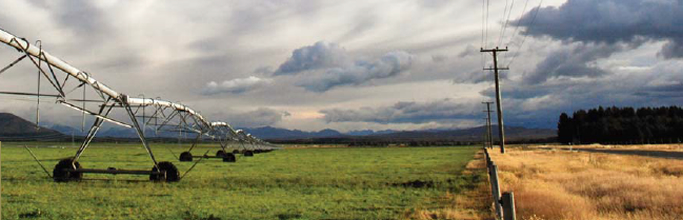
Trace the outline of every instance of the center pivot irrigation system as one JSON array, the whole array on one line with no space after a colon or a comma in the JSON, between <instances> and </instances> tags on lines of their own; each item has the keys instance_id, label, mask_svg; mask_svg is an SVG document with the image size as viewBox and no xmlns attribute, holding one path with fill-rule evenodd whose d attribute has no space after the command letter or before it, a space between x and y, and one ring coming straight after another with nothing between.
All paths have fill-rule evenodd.
<instances>
[{"instance_id":1,"label":"center pivot irrigation system","mask_svg":"<svg viewBox=\"0 0 683 220\"><path fill-rule=\"evenodd\" d=\"M52 177L54 181L61 182L80 180L84 173L117 174L149 175L150 180L172 182L179 181L182 177L175 165L166 161L157 161L144 132L147 125L155 128L155 132L183 131L196 133L197 137L188 151L182 153L178 159L182 161L192 161L193 157L206 158L220 158L227 162L236 162L236 153L241 153L245 156L251 156L255 153L269 152L279 147L258 139L240 130L234 130L227 122L209 122L198 112L185 105L179 103L157 99L131 97L127 95L116 91L104 84L94 79L92 74L78 69L62 60L42 50L42 46L40 40L31 45L27 39L20 38L0 29L0 41L14 48L20 53L19 57L7 66L0 70L1 74L26 58L38 69L38 85L36 93L0 91L0 94L36 96L39 104L41 97L55 98L57 103L81 112L83 117L83 125L85 129L85 115L90 115L96 117L78 150L73 157L60 160L53 170ZM153 163L152 170L131 170L119 169L111 167L106 169L90 169L82 168L78 160L94 138L105 121L121 126L135 130L143 146ZM218 139L221 150L217 151L216 156L193 156L190 152L203 137L207 138ZM57 94L42 94L40 90L40 84L43 79L49 82ZM231 143L238 143L241 148L232 152L227 152L227 146ZM39 108L36 108L36 123L39 124ZM58 72L63 72L66 76L58 77ZM87 99L87 94L97 98ZM191 170L195 163L185 174ZM82 88L82 92L76 91Z\"/></svg>"}]
</instances>

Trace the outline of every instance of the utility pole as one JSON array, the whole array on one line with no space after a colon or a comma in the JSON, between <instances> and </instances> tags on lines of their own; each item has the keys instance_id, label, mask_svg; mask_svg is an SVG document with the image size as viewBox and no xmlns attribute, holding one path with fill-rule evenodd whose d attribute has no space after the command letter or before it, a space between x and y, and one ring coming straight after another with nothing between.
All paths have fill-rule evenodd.
<instances>
[{"instance_id":1,"label":"utility pole","mask_svg":"<svg viewBox=\"0 0 683 220\"><path fill-rule=\"evenodd\" d=\"M486 104L487 108L485 111L487 113L486 124L486 128L487 136L486 134L488 145L488 147L491 148L493 147L492 132L491 115L491 111L490 105L494 103L492 102L483 102L481 103Z\"/></svg>"},{"instance_id":2,"label":"utility pole","mask_svg":"<svg viewBox=\"0 0 683 220\"><path fill-rule=\"evenodd\" d=\"M497 113L498 119L498 126L500 142L500 147L501 153L505 154L505 144L504 131L503 116L501 99L501 95L499 79L499 70L508 70L508 68L503 67L499 68L497 64L497 52L508 52L507 46L505 49L500 49L497 47L493 49L485 49L481 48L480 52L485 53L492 53L493 59L493 68L484 68L484 70L493 70L494 72L495 83L496 95Z\"/></svg>"},{"instance_id":3,"label":"utility pole","mask_svg":"<svg viewBox=\"0 0 683 220\"><path fill-rule=\"evenodd\" d=\"M489 142L488 129L485 129L484 131L483 138L483 148L488 148L489 145L488 140ZM486 126L488 126L488 118L483 118L485 121Z\"/></svg>"}]
</instances>

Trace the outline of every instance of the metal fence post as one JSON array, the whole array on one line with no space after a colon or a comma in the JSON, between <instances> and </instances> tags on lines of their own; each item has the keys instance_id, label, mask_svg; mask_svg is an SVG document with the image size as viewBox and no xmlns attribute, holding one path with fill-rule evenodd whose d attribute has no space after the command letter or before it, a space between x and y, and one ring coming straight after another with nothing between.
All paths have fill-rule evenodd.
<instances>
[{"instance_id":1,"label":"metal fence post","mask_svg":"<svg viewBox=\"0 0 683 220\"><path fill-rule=\"evenodd\" d=\"M502 194L502 198L501 202L503 207L503 212L504 220L516 220L516 213L514 200L514 196L513 192L506 192Z\"/></svg>"}]
</instances>

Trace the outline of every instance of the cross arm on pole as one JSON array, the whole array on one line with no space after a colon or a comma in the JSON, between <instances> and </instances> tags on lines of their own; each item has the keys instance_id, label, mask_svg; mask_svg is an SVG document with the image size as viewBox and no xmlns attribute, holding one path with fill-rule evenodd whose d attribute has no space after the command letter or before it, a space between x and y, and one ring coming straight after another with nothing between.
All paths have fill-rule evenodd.
<instances>
[{"instance_id":1,"label":"cross arm on pole","mask_svg":"<svg viewBox=\"0 0 683 220\"><path fill-rule=\"evenodd\" d=\"M508 50L507 46L506 48L502 48L502 49L497 47L496 48L490 49L485 49L481 48L480 51L481 52L507 52Z\"/></svg>"},{"instance_id":2,"label":"cross arm on pole","mask_svg":"<svg viewBox=\"0 0 683 220\"><path fill-rule=\"evenodd\" d=\"M490 68L485 68L482 70L491 71L495 71L496 69L497 68L492 68L488 67ZM507 67L498 67L497 70L509 70L509 68Z\"/></svg>"}]
</instances>

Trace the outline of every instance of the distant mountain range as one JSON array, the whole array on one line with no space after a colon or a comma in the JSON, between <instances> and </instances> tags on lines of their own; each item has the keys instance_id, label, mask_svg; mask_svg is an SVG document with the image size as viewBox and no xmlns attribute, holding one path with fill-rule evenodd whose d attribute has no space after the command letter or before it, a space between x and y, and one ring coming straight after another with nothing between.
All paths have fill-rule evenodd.
<instances>
[{"instance_id":1,"label":"distant mountain range","mask_svg":"<svg viewBox=\"0 0 683 220\"><path fill-rule=\"evenodd\" d=\"M402 131L388 130L375 132L371 130L355 131L344 133L329 129L322 130L317 132L309 132L270 127L254 128L247 128L244 130L262 139L275 140L315 139L318 138L343 138L366 139L389 139L397 141L430 140L446 140L469 141L480 141L485 130L485 126L472 128L462 129L446 129L442 130L436 129L412 131ZM557 136L556 130L550 129L533 129L521 127L517 127L505 126L506 140L526 140L545 139ZM493 130L494 140L497 140L498 134L498 130L497 126L493 126Z\"/></svg>"},{"instance_id":2,"label":"distant mountain range","mask_svg":"<svg viewBox=\"0 0 683 220\"><path fill-rule=\"evenodd\" d=\"M62 134L57 131L48 128L36 126L36 124L14 115L9 113L0 113L0 140L27 140L50 139L58 139L62 137Z\"/></svg>"},{"instance_id":3,"label":"distant mountain range","mask_svg":"<svg viewBox=\"0 0 683 220\"><path fill-rule=\"evenodd\" d=\"M389 134L399 132L395 130L383 130L379 131L367 130L353 130L355 131L350 131L346 133L347 135L358 136L365 136L376 135Z\"/></svg>"},{"instance_id":4,"label":"distant mountain range","mask_svg":"<svg viewBox=\"0 0 683 220\"><path fill-rule=\"evenodd\" d=\"M365 130L352 131L344 133L330 129L312 132L271 127L267 126L258 128L241 128L249 133L264 140L293 140L316 139L335 139L382 140L404 141L437 140L480 141L484 132L485 127L478 127L466 129L406 131L386 130L381 131ZM0 136L0 140L11 140L25 138L65 138L72 135L79 136L84 136L87 131L63 125L54 125L37 129L36 124L9 113L0 113ZM505 127L507 140L531 140L552 138L556 136L556 130L550 129L532 129L520 127ZM121 138L137 138L136 132L132 129L120 127L108 127L98 132L97 137ZM155 137L178 138L179 132L156 132L150 128L145 128L146 137ZM193 138L195 134L185 134L185 138ZM497 129L494 125L494 137L497 137Z\"/></svg>"},{"instance_id":5,"label":"distant mountain range","mask_svg":"<svg viewBox=\"0 0 683 220\"><path fill-rule=\"evenodd\" d=\"M321 138L344 137L349 137L368 136L394 133L399 131L390 130L376 131L370 130L366 130L352 131L344 133L334 130L330 129L326 129L318 131L310 132L298 130L292 130L267 126L266 127L254 128L240 128L257 137L265 139L278 139L282 140L291 139L300 139Z\"/></svg>"},{"instance_id":6,"label":"distant mountain range","mask_svg":"<svg viewBox=\"0 0 683 220\"><path fill-rule=\"evenodd\" d=\"M330 129L326 129L316 132L309 132L298 130L293 130L278 128L267 126L268 127L254 128L242 128L246 132L251 134L262 139L303 139L312 138L333 137L337 137L344 136L346 135L334 130Z\"/></svg>"},{"instance_id":7,"label":"distant mountain range","mask_svg":"<svg viewBox=\"0 0 683 220\"><path fill-rule=\"evenodd\" d=\"M135 130L123 127L115 126L113 127L103 128L97 133L96 137L126 138L139 138ZM83 131L79 128L74 128L69 126L61 125L53 125L48 127L51 129L57 131L65 135L85 136L87 134L89 127L86 126L85 131ZM144 129L146 137L155 137L174 138L178 138L179 132L160 131L156 131L153 129L148 127ZM193 133L188 134L183 132L183 136L189 138L195 138Z\"/></svg>"},{"instance_id":8,"label":"distant mountain range","mask_svg":"<svg viewBox=\"0 0 683 220\"><path fill-rule=\"evenodd\" d=\"M453 130L438 130L416 131L404 131L386 134L376 135L377 138L389 139L399 141L428 140L446 140L469 141L480 141L483 139L482 134L485 133L486 127L482 126L473 128ZM529 140L546 139L558 136L556 130L550 129L536 129L520 127L505 126L505 132L506 140L515 141ZM493 140L498 141L498 126L493 125L492 130Z\"/></svg>"}]
</instances>

